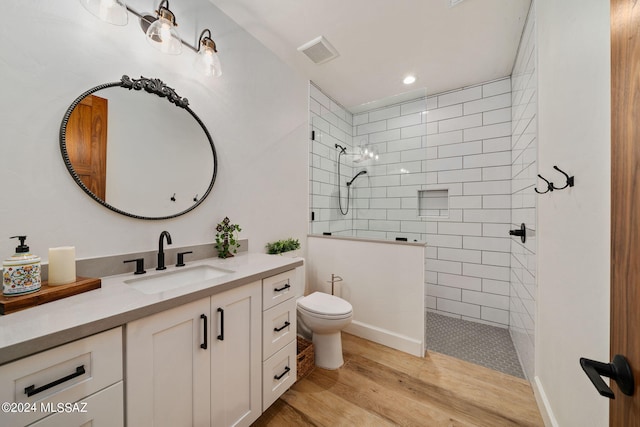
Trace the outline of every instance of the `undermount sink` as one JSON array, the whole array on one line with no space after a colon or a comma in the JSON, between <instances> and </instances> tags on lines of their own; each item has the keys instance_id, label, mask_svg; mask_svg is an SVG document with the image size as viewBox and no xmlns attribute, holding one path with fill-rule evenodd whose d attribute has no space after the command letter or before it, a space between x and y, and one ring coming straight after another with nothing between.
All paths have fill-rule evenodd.
<instances>
[{"instance_id":1,"label":"undermount sink","mask_svg":"<svg viewBox=\"0 0 640 427\"><path fill-rule=\"evenodd\" d=\"M219 268L207 265L201 265L172 271L160 273L144 277L137 277L123 281L133 288L145 294L153 294L182 287L202 282L227 275L234 271Z\"/></svg>"}]
</instances>

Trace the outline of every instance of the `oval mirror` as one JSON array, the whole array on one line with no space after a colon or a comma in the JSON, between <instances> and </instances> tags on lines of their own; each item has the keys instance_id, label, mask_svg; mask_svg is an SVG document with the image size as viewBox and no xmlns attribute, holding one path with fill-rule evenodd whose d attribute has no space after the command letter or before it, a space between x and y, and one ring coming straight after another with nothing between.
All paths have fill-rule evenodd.
<instances>
[{"instance_id":1,"label":"oval mirror","mask_svg":"<svg viewBox=\"0 0 640 427\"><path fill-rule=\"evenodd\" d=\"M123 215L143 219L168 219L187 213L199 205L209 194L214 184L217 171L217 159L213 140L204 124L188 105L188 100L177 95L175 91L158 79L132 79L125 75L120 81L97 86L81 94L71 105L64 116L60 131L60 150L67 168L78 185L91 197L104 206Z\"/></svg>"}]
</instances>

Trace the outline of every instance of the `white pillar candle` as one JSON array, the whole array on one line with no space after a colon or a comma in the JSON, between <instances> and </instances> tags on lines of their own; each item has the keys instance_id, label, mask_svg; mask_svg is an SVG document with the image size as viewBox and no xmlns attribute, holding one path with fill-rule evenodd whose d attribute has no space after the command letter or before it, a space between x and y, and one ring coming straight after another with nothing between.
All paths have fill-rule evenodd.
<instances>
[{"instance_id":1,"label":"white pillar candle","mask_svg":"<svg viewBox=\"0 0 640 427\"><path fill-rule=\"evenodd\" d=\"M65 247L49 248L49 255L48 284L53 286L71 283L76 281L75 247L71 246Z\"/></svg>"}]
</instances>

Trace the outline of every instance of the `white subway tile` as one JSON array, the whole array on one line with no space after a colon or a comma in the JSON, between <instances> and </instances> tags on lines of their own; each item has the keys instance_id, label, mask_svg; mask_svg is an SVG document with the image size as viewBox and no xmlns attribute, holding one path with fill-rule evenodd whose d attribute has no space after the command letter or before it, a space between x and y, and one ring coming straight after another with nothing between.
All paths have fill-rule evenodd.
<instances>
[{"instance_id":1,"label":"white subway tile","mask_svg":"<svg viewBox=\"0 0 640 427\"><path fill-rule=\"evenodd\" d=\"M426 241L427 245L439 247L462 248L463 236L450 235L426 234ZM429 269L428 265L426 269Z\"/></svg>"},{"instance_id":2,"label":"white subway tile","mask_svg":"<svg viewBox=\"0 0 640 427\"><path fill-rule=\"evenodd\" d=\"M413 197L417 198L418 192L421 188L421 185L402 185L401 186L399 182L398 185L392 186L387 187L387 197L392 198L398 198ZM402 176L398 175L396 176L399 178Z\"/></svg>"},{"instance_id":3,"label":"white subway tile","mask_svg":"<svg viewBox=\"0 0 640 427\"><path fill-rule=\"evenodd\" d=\"M495 167L484 167L482 170L482 176L484 181L499 180L505 180L510 179L512 171L512 166L497 166Z\"/></svg>"},{"instance_id":4,"label":"white subway tile","mask_svg":"<svg viewBox=\"0 0 640 427\"><path fill-rule=\"evenodd\" d=\"M450 158L438 159L430 160L426 160L426 169L428 172L445 170L462 169L462 157L452 157Z\"/></svg>"},{"instance_id":5,"label":"white subway tile","mask_svg":"<svg viewBox=\"0 0 640 427\"><path fill-rule=\"evenodd\" d=\"M463 236L463 249L471 249L502 252L509 252L511 247L510 240L507 235L503 238L495 237L485 237ZM508 276L507 279L497 279L500 280L509 280Z\"/></svg>"},{"instance_id":6,"label":"white subway tile","mask_svg":"<svg viewBox=\"0 0 640 427\"><path fill-rule=\"evenodd\" d=\"M487 83L482 85L482 92L484 97L488 97L501 94L508 92L511 92L511 78L507 78L489 83Z\"/></svg>"},{"instance_id":7,"label":"white subway tile","mask_svg":"<svg viewBox=\"0 0 640 427\"><path fill-rule=\"evenodd\" d=\"M506 137L487 139L483 140L483 152L486 153L502 151L511 151L511 136Z\"/></svg>"},{"instance_id":8,"label":"white subway tile","mask_svg":"<svg viewBox=\"0 0 640 427\"><path fill-rule=\"evenodd\" d=\"M360 125L356 127L357 131L356 134L358 135L371 134L369 133L381 132L387 130L385 121L379 121L377 122L372 122L365 124Z\"/></svg>"},{"instance_id":9,"label":"white subway tile","mask_svg":"<svg viewBox=\"0 0 640 427\"><path fill-rule=\"evenodd\" d=\"M400 185L400 175L388 175L386 176L375 176L369 177L370 185L374 187L378 187L385 186L387 187L392 186L396 186Z\"/></svg>"},{"instance_id":10,"label":"white subway tile","mask_svg":"<svg viewBox=\"0 0 640 427\"><path fill-rule=\"evenodd\" d=\"M511 209L466 209L464 212L464 221L467 222L496 223L511 223Z\"/></svg>"},{"instance_id":11,"label":"white subway tile","mask_svg":"<svg viewBox=\"0 0 640 427\"><path fill-rule=\"evenodd\" d=\"M328 109L332 108L331 107L331 102L330 98L320 91L319 89L312 85L310 85L310 94L311 98L315 99L316 101Z\"/></svg>"},{"instance_id":12,"label":"white subway tile","mask_svg":"<svg viewBox=\"0 0 640 427\"><path fill-rule=\"evenodd\" d=\"M489 279L482 279L482 291L484 292L496 294L509 296L510 292L509 291L510 286L510 282L505 281L501 281Z\"/></svg>"},{"instance_id":13,"label":"white subway tile","mask_svg":"<svg viewBox=\"0 0 640 427\"><path fill-rule=\"evenodd\" d=\"M509 325L509 311L483 306L481 309L481 318L488 321L498 323L505 325Z\"/></svg>"},{"instance_id":14,"label":"white subway tile","mask_svg":"<svg viewBox=\"0 0 640 427\"><path fill-rule=\"evenodd\" d=\"M475 263L481 263L482 255L481 251L473 250L458 249L444 248L439 248L438 253L438 259L442 260L455 261Z\"/></svg>"},{"instance_id":15,"label":"white subway tile","mask_svg":"<svg viewBox=\"0 0 640 427\"><path fill-rule=\"evenodd\" d=\"M405 115L400 117L392 118L387 120L387 129L390 129L406 127L417 125L422 123L422 118L420 113L413 113L415 114ZM424 130L426 136L426 126L422 125Z\"/></svg>"},{"instance_id":16,"label":"white subway tile","mask_svg":"<svg viewBox=\"0 0 640 427\"><path fill-rule=\"evenodd\" d=\"M482 236L482 224L476 223L461 223L443 222L439 222L438 225L438 233L443 235L474 236Z\"/></svg>"},{"instance_id":17,"label":"white subway tile","mask_svg":"<svg viewBox=\"0 0 640 427\"><path fill-rule=\"evenodd\" d=\"M494 110L511 107L511 93L505 93L498 95L484 98L477 100L464 103L464 114L466 115L484 112Z\"/></svg>"},{"instance_id":18,"label":"white subway tile","mask_svg":"<svg viewBox=\"0 0 640 427\"><path fill-rule=\"evenodd\" d=\"M404 115L422 112L427 110L427 101L424 99L420 99L418 100L409 102L401 105L401 114Z\"/></svg>"},{"instance_id":19,"label":"white subway tile","mask_svg":"<svg viewBox=\"0 0 640 427\"><path fill-rule=\"evenodd\" d=\"M454 104L457 104L482 98L482 86L476 86L470 88L459 90L441 95L438 96L438 107L442 107Z\"/></svg>"},{"instance_id":20,"label":"white subway tile","mask_svg":"<svg viewBox=\"0 0 640 427\"><path fill-rule=\"evenodd\" d=\"M508 237L510 233L508 233L511 228L511 224L483 224L483 237Z\"/></svg>"},{"instance_id":21,"label":"white subway tile","mask_svg":"<svg viewBox=\"0 0 640 427\"><path fill-rule=\"evenodd\" d=\"M437 298L437 310L445 312L457 314L469 317L479 318L481 313L480 312L480 306L447 299L441 298Z\"/></svg>"},{"instance_id":22,"label":"white subway tile","mask_svg":"<svg viewBox=\"0 0 640 427\"><path fill-rule=\"evenodd\" d=\"M397 198L387 198L381 199L373 198L369 200L369 205L371 209L395 209L400 208L401 199Z\"/></svg>"},{"instance_id":23,"label":"white subway tile","mask_svg":"<svg viewBox=\"0 0 640 427\"><path fill-rule=\"evenodd\" d=\"M354 218L365 220L382 220L386 219L386 209L373 209L359 209L354 212Z\"/></svg>"},{"instance_id":24,"label":"white subway tile","mask_svg":"<svg viewBox=\"0 0 640 427\"><path fill-rule=\"evenodd\" d=\"M482 204L483 209L510 209L511 205L511 196L507 195L487 195L483 196L483 206Z\"/></svg>"},{"instance_id":25,"label":"white subway tile","mask_svg":"<svg viewBox=\"0 0 640 427\"><path fill-rule=\"evenodd\" d=\"M416 125L400 128L400 132L401 138L409 138L417 136L422 136L427 135L427 128L426 124L421 123Z\"/></svg>"},{"instance_id":26,"label":"white subway tile","mask_svg":"<svg viewBox=\"0 0 640 427\"><path fill-rule=\"evenodd\" d=\"M499 110L487 111L482 113L482 124L486 125L498 123L511 122L511 114L512 116L511 106L506 108L498 109Z\"/></svg>"},{"instance_id":27,"label":"white subway tile","mask_svg":"<svg viewBox=\"0 0 640 427\"><path fill-rule=\"evenodd\" d=\"M440 133L432 135L428 135L426 140L428 147L432 147L463 142L463 131L459 130L451 132L444 133Z\"/></svg>"},{"instance_id":28,"label":"white subway tile","mask_svg":"<svg viewBox=\"0 0 640 427\"><path fill-rule=\"evenodd\" d=\"M398 105L393 106L372 111L369 112L369 121L372 122L378 121L400 116L400 106Z\"/></svg>"},{"instance_id":29,"label":"white subway tile","mask_svg":"<svg viewBox=\"0 0 640 427\"><path fill-rule=\"evenodd\" d=\"M449 200L450 208L482 208L482 196L450 196Z\"/></svg>"},{"instance_id":30,"label":"white subway tile","mask_svg":"<svg viewBox=\"0 0 640 427\"><path fill-rule=\"evenodd\" d=\"M399 139L401 140L391 141L387 142L387 152L406 150L421 148L422 146L422 142L421 137L413 137L415 138Z\"/></svg>"},{"instance_id":31,"label":"white subway tile","mask_svg":"<svg viewBox=\"0 0 640 427\"><path fill-rule=\"evenodd\" d=\"M323 132L330 133L331 128L331 124L328 122L323 118L318 116L314 116L312 119L312 126L318 130L322 131Z\"/></svg>"},{"instance_id":32,"label":"white subway tile","mask_svg":"<svg viewBox=\"0 0 640 427\"><path fill-rule=\"evenodd\" d=\"M426 289L427 295L435 297L444 298L452 300L461 300L462 291L460 289L432 284L427 284Z\"/></svg>"},{"instance_id":33,"label":"white subway tile","mask_svg":"<svg viewBox=\"0 0 640 427\"><path fill-rule=\"evenodd\" d=\"M438 284L448 286L464 289L479 291L481 291L482 279L479 278L460 275L456 275L444 273L438 273Z\"/></svg>"},{"instance_id":34,"label":"white subway tile","mask_svg":"<svg viewBox=\"0 0 640 427\"><path fill-rule=\"evenodd\" d=\"M442 120L438 122L439 130L441 132L447 132L456 130L472 128L484 125L483 124L483 118L481 113L477 114L467 115L460 117L446 120Z\"/></svg>"},{"instance_id":35,"label":"white subway tile","mask_svg":"<svg viewBox=\"0 0 640 427\"><path fill-rule=\"evenodd\" d=\"M449 119L456 117L460 117L463 115L463 111L462 104L458 104L442 108L432 109L427 111L427 122L429 123Z\"/></svg>"},{"instance_id":36,"label":"white subway tile","mask_svg":"<svg viewBox=\"0 0 640 427\"><path fill-rule=\"evenodd\" d=\"M369 137L369 143L373 144L383 142L391 141L401 139L400 129L393 129L391 130L377 132L369 134L368 139Z\"/></svg>"},{"instance_id":37,"label":"white subway tile","mask_svg":"<svg viewBox=\"0 0 640 427\"><path fill-rule=\"evenodd\" d=\"M419 185L426 184L426 173L407 173L401 175L401 185Z\"/></svg>"},{"instance_id":38,"label":"white subway tile","mask_svg":"<svg viewBox=\"0 0 640 427\"><path fill-rule=\"evenodd\" d=\"M420 161L426 159L427 149L425 148L417 148L419 149L403 150L401 153L401 161L404 162Z\"/></svg>"},{"instance_id":39,"label":"white subway tile","mask_svg":"<svg viewBox=\"0 0 640 427\"><path fill-rule=\"evenodd\" d=\"M503 252L498 252L482 251L482 264L489 265L508 267L510 267L510 263L511 257L509 253Z\"/></svg>"},{"instance_id":40,"label":"white subway tile","mask_svg":"<svg viewBox=\"0 0 640 427\"><path fill-rule=\"evenodd\" d=\"M469 155L464 157L464 167L467 168L479 167L502 166L511 166L511 154L508 150L503 152L485 153L486 154Z\"/></svg>"},{"instance_id":41,"label":"white subway tile","mask_svg":"<svg viewBox=\"0 0 640 427\"><path fill-rule=\"evenodd\" d=\"M478 181L482 181L482 176L481 169L463 169L447 171L442 171L438 172L438 183L466 182Z\"/></svg>"},{"instance_id":42,"label":"white subway tile","mask_svg":"<svg viewBox=\"0 0 640 427\"><path fill-rule=\"evenodd\" d=\"M439 273L462 274L462 263L460 262L447 261L437 260L429 260L426 264L426 269L430 271L434 271Z\"/></svg>"},{"instance_id":43,"label":"white subway tile","mask_svg":"<svg viewBox=\"0 0 640 427\"><path fill-rule=\"evenodd\" d=\"M353 116L353 126L356 127L359 125L365 124L369 122L369 117L368 113L360 113L362 114L357 114Z\"/></svg>"},{"instance_id":44,"label":"white subway tile","mask_svg":"<svg viewBox=\"0 0 640 427\"><path fill-rule=\"evenodd\" d=\"M479 292L468 290L462 290L462 301L464 302L505 310L509 310L509 298L508 296Z\"/></svg>"},{"instance_id":45,"label":"white subway tile","mask_svg":"<svg viewBox=\"0 0 640 427\"><path fill-rule=\"evenodd\" d=\"M402 221L401 226L401 232L418 233L427 233L427 223L420 221ZM413 211L417 213L417 210Z\"/></svg>"},{"instance_id":46,"label":"white subway tile","mask_svg":"<svg viewBox=\"0 0 640 427\"><path fill-rule=\"evenodd\" d=\"M320 116L324 119L330 123L335 126L338 126L339 118L339 116L338 116L328 109L323 106L321 106L321 111Z\"/></svg>"},{"instance_id":47,"label":"white subway tile","mask_svg":"<svg viewBox=\"0 0 640 427\"><path fill-rule=\"evenodd\" d=\"M400 221L375 220L370 220L369 223L371 229L383 231L400 231Z\"/></svg>"},{"instance_id":48,"label":"white subway tile","mask_svg":"<svg viewBox=\"0 0 640 427\"><path fill-rule=\"evenodd\" d=\"M476 182L464 183L463 186L464 195L476 195L499 194L504 194L506 195L511 193L511 182L506 180L502 181L496 181Z\"/></svg>"},{"instance_id":49,"label":"white subway tile","mask_svg":"<svg viewBox=\"0 0 640 427\"><path fill-rule=\"evenodd\" d=\"M470 155L478 154L482 153L482 141L472 141L472 142L452 144L443 146L437 147L438 151L438 157L441 158L457 156Z\"/></svg>"},{"instance_id":50,"label":"white subway tile","mask_svg":"<svg viewBox=\"0 0 640 427\"><path fill-rule=\"evenodd\" d=\"M414 221L418 220L418 212L415 210L410 210L402 209L399 203L397 209L387 209L387 220L399 220L403 222L408 221ZM402 199L394 199L399 201Z\"/></svg>"},{"instance_id":51,"label":"white subway tile","mask_svg":"<svg viewBox=\"0 0 640 427\"><path fill-rule=\"evenodd\" d=\"M474 128L464 129L463 131L464 137L464 141L480 140L492 138L502 137L511 135L511 123L501 123L497 124L482 126Z\"/></svg>"},{"instance_id":52,"label":"white subway tile","mask_svg":"<svg viewBox=\"0 0 640 427\"><path fill-rule=\"evenodd\" d=\"M463 272L462 274L475 277L485 278L505 281L509 280L510 274L510 269L507 267L492 266L468 263L463 263Z\"/></svg>"}]
</instances>

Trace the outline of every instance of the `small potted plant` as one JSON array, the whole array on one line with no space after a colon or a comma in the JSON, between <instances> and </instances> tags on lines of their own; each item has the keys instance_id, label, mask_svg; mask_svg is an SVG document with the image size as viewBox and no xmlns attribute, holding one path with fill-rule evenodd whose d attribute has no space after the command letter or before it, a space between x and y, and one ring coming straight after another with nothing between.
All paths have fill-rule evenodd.
<instances>
[{"instance_id":1,"label":"small potted plant","mask_svg":"<svg viewBox=\"0 0 640 427\"><path fill-rule=\"evenodd\" d=\"M288 238L289 239L280 240L266 244L267 254L282 254L282 253L296 250L300 248L300 244L298 239Z\"/></svg>"},{"instance_id":2,"label":"small potted plant","mask_svg":"<svg viewBox=\"0 0 640 427\"><path fill-rule=\"evenodd\" d=\"M231 224L229 218L225 217L223 221L217 224L216 230L217 232L215 242L215 247L218 252L218 257L223 258L233 257L239 247L239 243L237 239L237 233L241 231L239 224Z\"/></svg>"}]
</instances>

